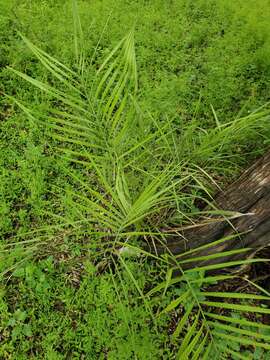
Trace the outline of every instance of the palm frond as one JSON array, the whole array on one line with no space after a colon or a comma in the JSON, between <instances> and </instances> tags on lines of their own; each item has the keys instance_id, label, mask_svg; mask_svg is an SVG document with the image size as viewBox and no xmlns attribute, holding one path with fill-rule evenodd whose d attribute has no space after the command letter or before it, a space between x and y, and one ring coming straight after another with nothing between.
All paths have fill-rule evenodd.
<instances>
[{"instance_id":1,"label":"palm frond","mask_svg":"<svg viewBox=\"0 0 270 360\"><path fill-rule=\"evenodd\" d=\"M255 318L263 314L269 314L270 310L262 305L258 305L258 302L269 301L270 297L265 295L249 293L231 292L223 292L211 291L211 284L224 280L232 280L237 275L206 275L205 271L217 268L213 266L195 268L183 271L180 264L177 265L182 275L175 278L170 278L159 284L146 295L151 297L165 289L171 289L177 285L177 288L181 290L181 295L177 297L171 302L157 315L160 316L165 313L180 312L182 314L172 336L175 343L181 338L181 345L179 346L178 357L182 359L188 359L209 358L204 356L207 352L210 359L214 358L219 359L223 357L235 356L235 348L243 348L251 355L250 345L253 349L261 348L266 351L270 348L269 344L270 336L270 326L263 324ZM233 262L233 266L237 266L250 263L251 259ZM253 314L255 320L251 321L247 314ZM264 261L268 259L252 259L255 261ZM223 263L221 268L226 268L228 263ZM248 357L240 355L239 358L247 359ZM213 256L219 258L220 253ZM203 290L206 285L208 290ZM237 313L237 317L232 316Z\"/></svg>"}]
</instances>

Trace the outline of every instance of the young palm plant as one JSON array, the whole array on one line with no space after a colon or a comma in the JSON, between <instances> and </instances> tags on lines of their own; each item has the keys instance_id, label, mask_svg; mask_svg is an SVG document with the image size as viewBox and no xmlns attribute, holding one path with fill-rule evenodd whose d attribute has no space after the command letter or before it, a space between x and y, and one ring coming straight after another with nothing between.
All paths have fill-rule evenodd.
<instances>
[{"instance_id":1,"label":"young palm plant","mask_svg":"<svg viewBox=\"0 0 270 360\"><path fill-rule=\"evenodd\" d=\"M67 158L67 165L64 170L70 180L70 186L61 190L76 215L72 220L62 214L51 214L57 223L23 235L24 240L18 239L10 246L10 250L19 244L26 248L26 258L40 251L40 246L49 243L61 229L67 227L71 233L86 235L93 247L106 254L107 261L120 262L132 278L146 306L156 294L164 298L172 287L177 287L178 294L165 309L161 309L156 316L162 316L167 313L177 312L181 315L171 339L178 345L177 359L221 359L229 358L250 359L257 350L269 351L270 327L262 324L255 314L269 314L270 310L257 302L269 299L269 294L257 287L259 295L230 292L211 291L210 285L233 279L241 275L211 275L211 271L265 260L249 260L183 269L182 265L189 261L208 260L196 257L196 249L189 252L190 260L182 260L173 256L161 257L146 250L145 242L166 244L166 233L159 231L161 227L176 221L183 223L191 219L194 208L194 198L205 196L210 198L209 183L215 184L212 174L223 172L236 159L235 143L238 150L249 139L264 134L264 128L269 120L269 113L264 109L222 125L218 122L214 129L202 130L197 120L179 126L175 121L155 119L149 114L142 113L139 106L138 84L133 30L114 48L101 65L94 78L88 76L87 66L91 66L84 54L84 40L75 0L73 4L75 36L76 70L71 69L39 48L21 34L22 40L45 67L56 78L53 86L13 69L14 73L46 93L58 103L57 107L53 106L45 113L32 111L17 99L12 99L32 120L46 127L59 156ZM147 293L136 283L136 279L126 263L125 256L132 253L147 256L164 263L169 267L165 280ZM180 274L177 278L173 276L175 267ZM81 167L81 174L74 170Z\"/></svg>"}]
</instances>

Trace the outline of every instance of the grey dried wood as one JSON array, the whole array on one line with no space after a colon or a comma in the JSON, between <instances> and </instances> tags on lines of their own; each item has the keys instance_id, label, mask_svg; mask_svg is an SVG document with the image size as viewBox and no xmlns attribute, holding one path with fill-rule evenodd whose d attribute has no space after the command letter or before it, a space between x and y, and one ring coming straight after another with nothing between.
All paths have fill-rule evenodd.
<instances>
[{"instance_id":1,"label":"grey dried wood","mask_svg":"<svg viewBox=\"0 0 270 360\"><path fill-rule=\"evenodd\" d=\"M182 254L188 250L194 249L232 235L232 239L192 254L192 257L197 256L211 255L216 253L244 248L249 248L249 251L203 262L199 264L212 264L224 261L232 261L254 255L260 249L270 245L270 151L269 151L244 172L238 179L216 195L214 205L219 209L229 211L239 212L243 215L232 220L225 219L221 221L216 221L216 216L210 217L209 222L198 220L196 226L177 231L178 236L168 236L164 245L156 244L156 251L160 254L167 251L175 255ZM191 262L188 266L195 266Z\"/></svg>"}]
</instances>

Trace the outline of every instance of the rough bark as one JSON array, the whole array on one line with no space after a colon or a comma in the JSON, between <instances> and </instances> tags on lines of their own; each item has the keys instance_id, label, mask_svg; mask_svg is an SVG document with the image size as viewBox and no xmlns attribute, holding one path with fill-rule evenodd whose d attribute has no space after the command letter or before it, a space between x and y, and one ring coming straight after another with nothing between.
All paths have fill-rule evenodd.
<instances>
[{"instance_id":1,"label":"rough bark","mask_svg":"<svg viewBox=\"0 0 270 360\"><path fill-rule=\"evenodd\" d=\"M214 254L218 252L234 250L244 248L250 248L249 252L227 256L219 259L209 260L203 263L211 264L223 261L227 261L236 260L250 256L260 249L270 245L270 150L242 174L238 179L216 195L214 203L217 208L222 210L238 212L244 215L231 220L225 219L218 222L214 215L207 224L205 221L199 220L195 227L189 227L182 229L171 229L175 236L168 236L165 248L156 244L158 253L164 253L166 246L173 255L182 254L188 250L194 249L231 235L235 235L232 239L198 252L192 256L200 256ZM178 235L175 237L176 231Z\"/></svg>"}]
</instances>

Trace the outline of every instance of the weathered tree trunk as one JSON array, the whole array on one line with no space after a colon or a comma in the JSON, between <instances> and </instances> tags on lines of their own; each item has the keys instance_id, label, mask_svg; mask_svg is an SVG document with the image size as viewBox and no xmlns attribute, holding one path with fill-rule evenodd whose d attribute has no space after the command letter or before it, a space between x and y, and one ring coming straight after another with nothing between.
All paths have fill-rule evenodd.
<instances>
[{"instance_id":1,"label":"weathered tree trunk","mask_svg":"<svg viewBox=\"0 0 270 360\"><path fill-rule=\"evenodd\" d=\"M175 255L179 255L189 250L194 249L231 235L236 235L231 239L192 254L193 257L215 254L221 252L245 248L250 248L250 250L244 253L238 253L217 259L210 259L199 264L212 264L220 262L242 259L252 255L260 249L270 245L270 152L268 152L243 173L238 180L233 183L215 197L214 205L219 209L238 212L244 215L230 220L226 219L217 221L216 216L212 216L208 222L199 220L195 227L188 227L180 230L172 229L174 236L168 236L166 245L164 247L156 243L158 253L162 253L166 251L165 249ZM189 267L195 265L190 263Z\"/></svg>"}]
</instances>

